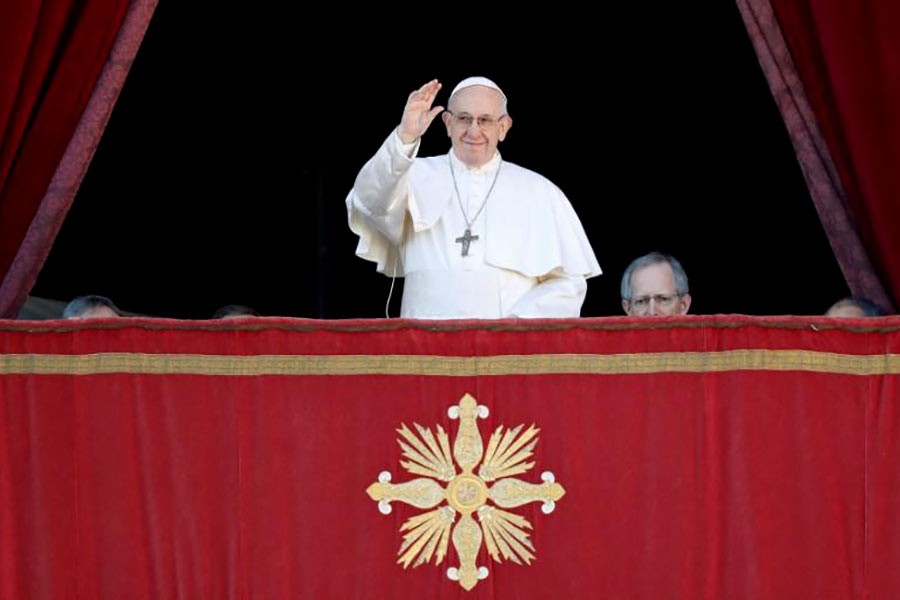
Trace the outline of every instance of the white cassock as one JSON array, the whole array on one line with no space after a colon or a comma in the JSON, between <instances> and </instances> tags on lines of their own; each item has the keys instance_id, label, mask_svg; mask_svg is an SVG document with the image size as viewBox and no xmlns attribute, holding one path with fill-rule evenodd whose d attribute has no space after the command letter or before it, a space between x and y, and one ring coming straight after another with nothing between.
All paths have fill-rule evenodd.
<instances>
[{"instance_id":1,"label":"white cassock","mask_svg":"<svg viewBox=\"0 0 900 600\"><path fill-rule=\"evenodd\" d=\"M551 181L534 172L502 160L498 152L489 163L477 168L468 168L450 151L447 155L417 158L418 143L404 145L395 130L361 170L347 199L350 229L360 237L356 255L377 263L377 270L390 277L405 277L400 317L426 319L533 317L578 317L587 291L586 279L602 273L583 228L567 197ZM469 243L468 256L462 256L462 237L470 221L471 235L479 238Z\"/></svg>"}]
</instances>

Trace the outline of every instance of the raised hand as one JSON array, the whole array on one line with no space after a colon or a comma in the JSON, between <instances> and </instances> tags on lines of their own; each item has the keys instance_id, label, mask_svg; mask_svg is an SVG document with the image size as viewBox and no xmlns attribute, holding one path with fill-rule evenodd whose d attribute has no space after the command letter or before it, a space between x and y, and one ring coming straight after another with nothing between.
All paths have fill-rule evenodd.
<instances>
[{"instance_id":1,"label":"raised hand","mask_svg":"<svg viewBox=\"0 0 900 600\"><path fill-rule=\"evenodd\" d=\"M411 93L408 98L398 130L401 140L406 144L414 142L424 134L436 116L444 110L443 106L431 107L442 85L438 80L434 79Z\"/></svg>"}]
</instances>

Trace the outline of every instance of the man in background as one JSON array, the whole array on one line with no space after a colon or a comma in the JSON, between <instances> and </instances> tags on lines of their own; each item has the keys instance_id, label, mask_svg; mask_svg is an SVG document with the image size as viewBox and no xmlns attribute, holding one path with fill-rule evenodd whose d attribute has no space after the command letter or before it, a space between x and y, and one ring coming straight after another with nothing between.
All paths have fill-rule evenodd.
<instances>
[{"instance_id":1,"label":"man in background","mask_svg":"<svg viewBox=\"0 0 900 600\"><path fill-rule=\"evenodd\" d=\"M113 318L122 316L122 313L110 299L104 296L96 295L83 295L75 298L68 303L64 309L62 315L64 319Z\"/></svg>"},{"instance_id":2,"label":"man in background","mask_svg":"<svg viewBox=\"0 0 900 600\"><path fill-rule=\"evenodd\" d=\"M851 296L839 300L826 311L825 316L855 318L884 316L888 314L886 310L874 302L866 298L857 296Z\"/></svg>"},{"instance_id":3,"label":"man in background","mask_svg":"<svg viewBox=\"0 0 900 600\"><path fill-rule=\"evenodd\" d=\"M691 303L687 276L680 262L671 255L658 252L651 252L632 261L626 269L621 280L621 306L628 316L666 316L687 314Z\"/></svg>"}]
</instances>

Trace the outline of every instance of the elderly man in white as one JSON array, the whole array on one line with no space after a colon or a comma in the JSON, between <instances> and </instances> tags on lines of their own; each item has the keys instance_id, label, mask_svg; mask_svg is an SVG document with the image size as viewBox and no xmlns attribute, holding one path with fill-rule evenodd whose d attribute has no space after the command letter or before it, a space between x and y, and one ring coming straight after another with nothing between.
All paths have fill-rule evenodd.
<instances>
[{"instance_id":1,"label":"elderly man in white","mask_svg":"<svg viewBox=\"0 0 900 600\"><path fill-rule=\"evenodd\" d=\"M578 317L587 291L586 279L602 273L582 225L567 198L556 185L537 173L503 160L497 148L512 126L505 94L493 81L483 77L471 77L458 84L449 97L448 110L433 105L442 84L434 79L409 95L399 126L391 133L374 156L363 166L347 199L350 229L360 237L356 255L377 263L377 270L391 277L405 277L401 317L424 319ZM417 157L420 139L441 112L453 148L445 156Z\"/></svg>"}]
</instances>

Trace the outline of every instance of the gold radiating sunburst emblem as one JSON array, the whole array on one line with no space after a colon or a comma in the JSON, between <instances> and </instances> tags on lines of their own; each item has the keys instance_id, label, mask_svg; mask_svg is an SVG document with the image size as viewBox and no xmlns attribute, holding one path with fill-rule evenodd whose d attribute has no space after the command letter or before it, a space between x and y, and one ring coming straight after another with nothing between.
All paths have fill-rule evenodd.
<instances>
[{"instance_id":1,"label":"gold radiating sunburst emblem","mask_svg":"<svg viewBox=\"0 0 900 600\"><path fill-rule=\"evenodd\" d=\"M447 575L468 591L489 574L486 566L476 566L477 555L483 542L491 558L498 563L506 559L518 564L531 564L535 550L527 532L532 526L524 517L505 510L532 502L542 502L543 513L549 514L566 491L549 471L542 474L543 483L530 483L513 477L530 471L535 463L528 462L538 441L535 425L522 432L523 425L504 431L502 425L492 434L485 451L477 422L477 417L486 418L489 410L467 394L448 411L451 418L461 420L451 456L448 434L438 424L436 437L430 429L414 424L418 436L403 424L399 430L399 442L406 460L400 463L410 474L423 476L403 483L391 484L391 473L384 471L366 491L385 515L391 513L391 501L399 501L421 509L432 510L410 518L402 525L403 541L398 552L398 562L405 568L418 566L434 559L435 566L443 563L451 538L459 560L459 566L448 568Z\"/></svg>"}]
</instances>

